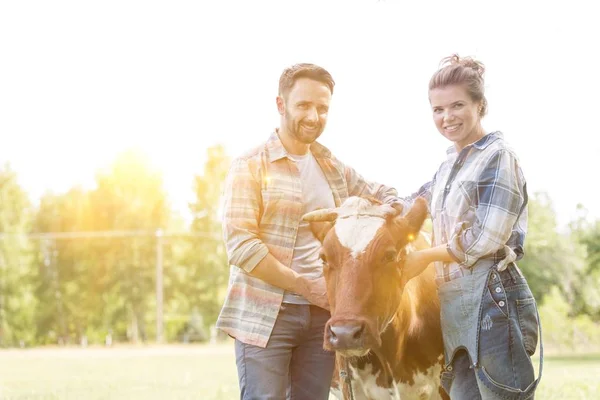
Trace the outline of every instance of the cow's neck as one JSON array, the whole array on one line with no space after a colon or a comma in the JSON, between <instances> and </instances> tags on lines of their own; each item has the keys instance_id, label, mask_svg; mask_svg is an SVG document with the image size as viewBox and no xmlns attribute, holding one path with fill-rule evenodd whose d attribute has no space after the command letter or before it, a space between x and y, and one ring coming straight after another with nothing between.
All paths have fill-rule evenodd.
<instances>
[{"instance_id":1,"label":"cow's neck","mask_svg":"<svg viewBox=\"0 0 600 400\"><path fill-rule=\"evenodd\" d=\"M345 386L344 390L358 390L366 383L360 378L366 374L370 376L376 377L376 382L379 387L383 387L392 388L396 379L394 369L398 361L396 358L396 351L390 352L387 346L397 339L392 336L397 331L393 327L393 322L382 336L383 347L376 349L372 349L366 356L358 358L348 358L338 354L337 359L338 366L341 372L340 377L342 378L340 383ZM346 380L346 376L350 378Z\"/></svg>"},{"instance_id":2,"label":"cow's neck","mask_svg":"<svg viewBox=\"0 0 600 400\"><path fill-rule=\"evenodd\" d=\"M397 311L394 320L381 336L381 343L384 348L381 352L384 356L394 372L394 379L397 383L410 381L415 370L426 371L430 366L439 362L439 358L443 351L443 343L440 324L440 308L434 280L425 276L425 274L434 274L433 269L410 281L403 294L402 305ZM419 303L424 301L428 302L427 306ZM430 346L422 346L426 342Z\"/></svg>"},{"instance_id":3,"label":"cow's neck","mask_svg":"<svg viewBox=\"0 0 600 400\"><path fill-rule=\"evenodd\" d=\"M381 335L381 348L372 350L367 356L357 359L347 359L341 356L340 366L348 365L357 370L365 370L370 369L373 374L378 375L378 380L380 384L388 387L392 387L392 381L399 382L408 382L412 381L414 370L426 371L430 366L439 362L439 358L443 351L443 345L440 327L440 309L435 290L435 285L423 276L415 278L404 291L402 302L393 319L387 328ZM424 298L431 303L426 307L418 305L418 300ZM423 342L429 343L430 347L422 347ZM387 372L392 371L393 377Z\"/></svg>"},{"instance_id":4,"label":"cow's neck","mask_svg":"<svg viewBox=\"0 0 600 400\"><path fill-rule=\"evenodd\" d=\"M367 356L359 358L347 358L338 354L337 357L337 363L340 373L340 379L338 382L338 388L341 393L340 398L349 400L379 398L398 398L393 393L395 384L392 377L391 366L385 368L383 362L389 362L387 357L380 359L381 354L378 350L379 356L372 350Z\"/></svg>"}]
</instances>

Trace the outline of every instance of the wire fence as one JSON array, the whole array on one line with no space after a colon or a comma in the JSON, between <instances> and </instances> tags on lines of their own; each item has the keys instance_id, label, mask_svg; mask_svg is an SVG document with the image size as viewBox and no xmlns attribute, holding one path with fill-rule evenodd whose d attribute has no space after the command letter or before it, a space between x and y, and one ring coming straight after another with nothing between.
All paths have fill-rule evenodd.
<instances>
[{"instance_id":1,"label":"wire fence","mask_svg":"<svg viewBox=\"0 0 600 400\"><path fill-rule=\"evenodd\" d=\"M16 314L29 312L19 308L19 298L25 304L23 291L18 290L19 280L34 277L30 295L38 299L38 308L46 311L36 313L37 321L52 320L55 333L49 333L50 339L59 342L72 341L75 335L82 344L87 344L91 325L104 327L104 343L111 344L114 339L133 341L154 339L157 343L164 343L166 328L169 340L194 340L194 333L188 327L202 325L202 310L192 310L190 305L202 301L211 303L209 289L216 293L226 274L221 238L213 233L195 232L171 232L160 230L142 230L23 233L0 232L0 345L3 336L7 336L7 326L15 325ZM165 310L165 278L167 283L169 309ZM213 301L207 314L214 315L215 305ZM206 278L207 282L203 290L201 280ZM93 340L100 341L97 332Z\"/></svg>"}]
</instances>

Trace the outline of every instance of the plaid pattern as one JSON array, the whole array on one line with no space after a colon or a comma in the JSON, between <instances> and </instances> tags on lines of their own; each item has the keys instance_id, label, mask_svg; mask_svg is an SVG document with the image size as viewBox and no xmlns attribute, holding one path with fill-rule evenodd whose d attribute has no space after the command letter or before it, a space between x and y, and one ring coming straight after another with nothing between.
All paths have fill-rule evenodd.
<instances>
[{"instance_id":1,"label":"plaid pattern","mask_svg":"<svg viewBox=\"0 0 600 400\"><path fill-rule=\"evenodd\" d=\"M230 276L228 292L216 326L242 342L262 347L266 347L278 314L283 297L283 289L277 288L249 275L252 270L269 252L287 267L291 265L298 227L303 211L300 173L288 155L275 131L265 144L234 160L227 177L223 199L223 233L230 265ZM388 204L399 202L395 189L378 184L365 181L362 176L333 157L328 149L315 142L311 147L311 151L320 166L331 189L335 204L339 206L348 196L372 196Z\"/></svg>"},{"instance_id":2,"label":"plaid pattern","mask_svg":"<svg viewBox=\"0 0 600 400\"><path fill-rule=\"evenodd\" d=\"M523 257L524 249L524 241L527 229L527 198L526 183L516 155L508 146L499 131L487 135L475 143L464 148L459 155L453 146L447 150L447 160L442 164L431 182L426 183L416 194L404 199L407 207L418 195L426 198L429 204L433 228L433 246L447 244L448 250L456 261L452 263L436 263L437 282L442 283L464 276L473 265L480 260L488 260L492 263L500 263L499 268L502 269L509 263Z\"/></svg>"}]
</instances>

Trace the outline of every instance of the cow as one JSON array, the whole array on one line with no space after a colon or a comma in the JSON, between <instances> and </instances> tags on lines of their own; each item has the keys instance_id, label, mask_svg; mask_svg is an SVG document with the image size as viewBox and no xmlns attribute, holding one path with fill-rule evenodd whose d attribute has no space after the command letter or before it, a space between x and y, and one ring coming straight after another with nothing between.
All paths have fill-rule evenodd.
<instances>
[{"instance_id":1,"label":"cow","mask_svg":"<svg viewBox=\"0 0 600 400\"><path fill-rule=\"evenodd\" d=\"M427 215L427 205L424 199L418 198L403 216L396 208L372 199L349 197L339 208L323 209L304 214L303 219L310 222L314 234L322 243L321 256L331 312L331 317L325 326L324 349L336 352L336 366L330 392L340 399L358 400L363 399L449 399L439 383L443 365L443 346L440 322L440 308L432 264L418 276L404 268L403 258L411 249L429 247L425 236L420 232Z\"/></svg>"}]
</instances>

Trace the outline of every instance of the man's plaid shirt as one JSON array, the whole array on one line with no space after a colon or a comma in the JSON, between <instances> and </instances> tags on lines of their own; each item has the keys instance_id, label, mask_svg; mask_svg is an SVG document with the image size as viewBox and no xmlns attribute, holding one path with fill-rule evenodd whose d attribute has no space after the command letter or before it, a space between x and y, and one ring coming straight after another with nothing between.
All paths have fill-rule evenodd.
<instances>
[{"instance_id":1,"label":"man's plaid shirt","mask_svg":"<svg viewBox=\"0 0 600 400\"><path fill-rule=\"evenodd\" d=\"M517 158L513 150L509 148L500 132L494 132L485 136L478 141L464 148L459 154L453 146L447 150L447 159L439 168L432 181L422 186L418 192L405 199L405 207L410 207L411 202L418 196L426 198L430 206L433 229L433 246L447 244L448 250L456 261L451 263L436 262L436 272L438 284L464 276L480 260L487 260L492 265L498 262L500 270L511 262L522 258L524 251L524 242L527 230L527 198L526 182Z\"/></svg>"},{"instance_id":2,"label":"man's plaid shirt","mask_svg":"<svg viewBox=\"0 0 600 400\"><path fill-rule=\"evenodd\" d=\"M223 199L223 233L230 266L230 280L225 302L217 322L217 327L242 342L262 347L266 347L281 305L284 291L248 274L269 252L288 268L291 264L299 223L303 213L302 194L300 172L290 158L275 131L265 144L234 160L227 177ZM312 143L311 150L330 186L335 205L339 206L348 196L372 196L388 204L399 201L395 189L366 181L358 173L333 157L328 149L318 143Z\"/></svg>"}]
</instances>

